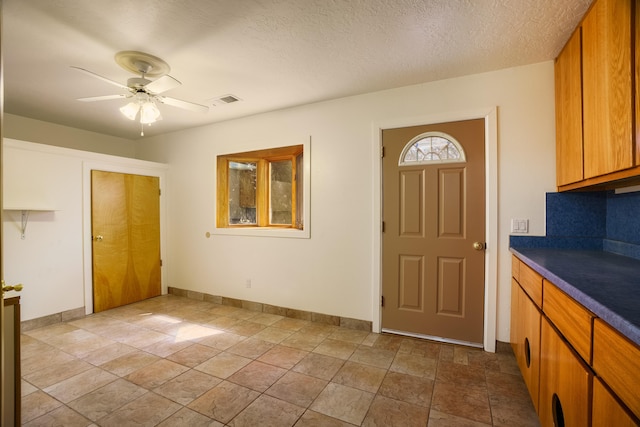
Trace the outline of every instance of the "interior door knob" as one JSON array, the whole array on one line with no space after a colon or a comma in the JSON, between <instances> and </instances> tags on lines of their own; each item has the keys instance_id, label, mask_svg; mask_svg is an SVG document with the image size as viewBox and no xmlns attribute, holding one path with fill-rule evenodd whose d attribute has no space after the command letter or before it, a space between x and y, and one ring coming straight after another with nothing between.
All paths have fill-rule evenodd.
<instances>
[{"instance_id":1,"label":"interior door knob","mask_svg":"<svg viewBox=\"0 0 640 427\"><path fill-rule=\"evenodd\" d=\"M1 281L2 289L2 294L4 294L4 292L14 291L19 292L23 289L23 285L21 284L14 285L10 286L5 285L5 281L3 280Z\"/></svg>"},{"instance_id":2,"label":"interior door knob","mask_svg":"<svg viewBox=\"0 0 640 427\"><path fill-rule=\"evenodd\" d=\"M94 240L97 241L101 241L103 240L103 236L102 235L98 235L94 237Z\"/></svg>"},{"instance_id":3,"label":"interior door knob","mask_svg":"<svg viewBox=\"0 0 640 427\"><path fill-rule=\"evenodd\" d=\"M473 248L478 251L483 251L486 247L484 242L474 242L473 244Z\"/></svg>"}]
</instances>

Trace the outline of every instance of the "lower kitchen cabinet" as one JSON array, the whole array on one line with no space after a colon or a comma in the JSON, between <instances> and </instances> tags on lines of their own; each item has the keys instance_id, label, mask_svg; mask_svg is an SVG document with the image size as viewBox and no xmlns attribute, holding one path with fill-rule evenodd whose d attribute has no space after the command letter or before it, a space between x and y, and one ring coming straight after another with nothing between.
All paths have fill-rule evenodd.
<instances>
[{"instance_id":1,"label":"lower kitchen cabinet","mask_svg":"<svg viewBox=\"0 0 640 427\"><path fill-rule=\"evenodd\" d=\"M591 390L593 376L590 370L558 333L551 324L547 318L543 316L541 322L541 343L540 386L538 412L542 427L551 426L582 427L590 425Z\"/></svg>"},{"instance_id":2,"label":"lower kitchen cabinet","mask_svg":"<svg viewBox=\"0 0 640 427\"><path fill-rule=\"evenodd\" d=\"M521 288L516 280L512 278L512 293L511 298L512 321L510 341L519 367L537 413L538 411L539 376L540 372L540 329L541 315L538 308Z\"/></svg>"},{"instance_id":3,"label":"lower kitchen cabinet","mask_svg":"<svg viewBox=\"0 0 640 427\"><path fill-rule=\"evenodd\" d=\"M601 426L633 427L638 425L633 417L621 403L614 397L600 380L599 378L595 378L593 384L592 426Z\"/></svg>"}]
</instances>

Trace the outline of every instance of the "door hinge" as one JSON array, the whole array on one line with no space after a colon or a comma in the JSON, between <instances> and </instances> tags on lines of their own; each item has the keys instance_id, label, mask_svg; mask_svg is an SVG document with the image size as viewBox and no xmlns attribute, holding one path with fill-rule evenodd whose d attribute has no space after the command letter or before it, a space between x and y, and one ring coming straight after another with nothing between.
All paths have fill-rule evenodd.
<instances>
[{"instance_id":1,"label":"door hinge","mask_svg":"<svg viewBox=\"0 0 640 427\"><path fill-rule=\"evenodd\" d=\"M381 148L381 158L384 158L385 154L385 148L383 145Z\"/></svg>"},{"instance_id":2,"label":"door hinge","mask_svg":"<svg viewBox=\"0 0 640 427\"><path fill-rule=\"evenodd\" d=\"M161 196L161 189L159 189L159 196Z\"/></svg>"},{"instance_id":3,"label":"door hinge","mask_svg":"<svg viewBox=\"0 0 640 427\"><path fill-rule=\"evenodd\" d=\"M381 296L381 307L384 307L385 305L385 300L384 296Z\"/></svg>"},{"instance_id":4,"label":"door hinge","mask_svg":"<svg viewBox=\"0 0 640 427\"><path fill-rule=\"evenodd\" d=\"M161 258L160 263L160 267L164 266L163 265L163 262Z\"/></svg>"},{"instance_id":5,"label":"door hinge","mask_svg":"<svg viewBox=\"0 0 640 427\"><path fill-rule=\"evenodd\" d=\"M385 231L385 223L383 220L381 224L381 230L383 234Z\"/></svg>"}]
</instances>

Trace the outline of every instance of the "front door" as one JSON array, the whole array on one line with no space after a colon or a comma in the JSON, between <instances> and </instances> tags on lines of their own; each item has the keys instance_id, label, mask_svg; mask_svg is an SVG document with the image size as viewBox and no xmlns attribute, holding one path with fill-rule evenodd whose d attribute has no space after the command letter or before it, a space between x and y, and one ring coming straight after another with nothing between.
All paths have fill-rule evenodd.
<instances>
[{"instance_id":1,"label":"front door","mask_svg":"<svg viewBox=\"0 0 640 427\"><path fill-rule=\"evenodd\" d=\"M158 177L145 176L93 170L91 175L92 199L93 308L94 313L160 295L161 291L159 202L160 193Z\"/></svg>"},{"instance_id":2,"label":"front door","mask_svg":"<svg viewBox=\"0 0 640 427\"><path fill-rule=\"evenodd\" d=\"M382 242L382 290L383 294L382 327L384 331L475 345L483 343L485 240L485 134L484 119L471 120L384 130L382 136L384 150L383 165L383 212L384 228Z\"/></svg>"}]
</instances>

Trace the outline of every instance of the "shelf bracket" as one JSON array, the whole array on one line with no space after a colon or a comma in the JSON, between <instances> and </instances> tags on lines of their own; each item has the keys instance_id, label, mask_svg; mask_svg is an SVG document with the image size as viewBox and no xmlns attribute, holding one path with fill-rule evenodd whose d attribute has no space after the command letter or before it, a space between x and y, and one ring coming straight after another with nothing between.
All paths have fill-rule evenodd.
<instances>
[{"instance_id":1,"label":"shelf bracket","mask_svg":"<svg viewBox=\"0 0 640 427\"><path fill-rule=\"evenodd\" d=\"M25 234L28 222L29 212L31 211L27 210L22 210L21 213L21 239L25 241Z\"/></svg>"}]
</instances>

